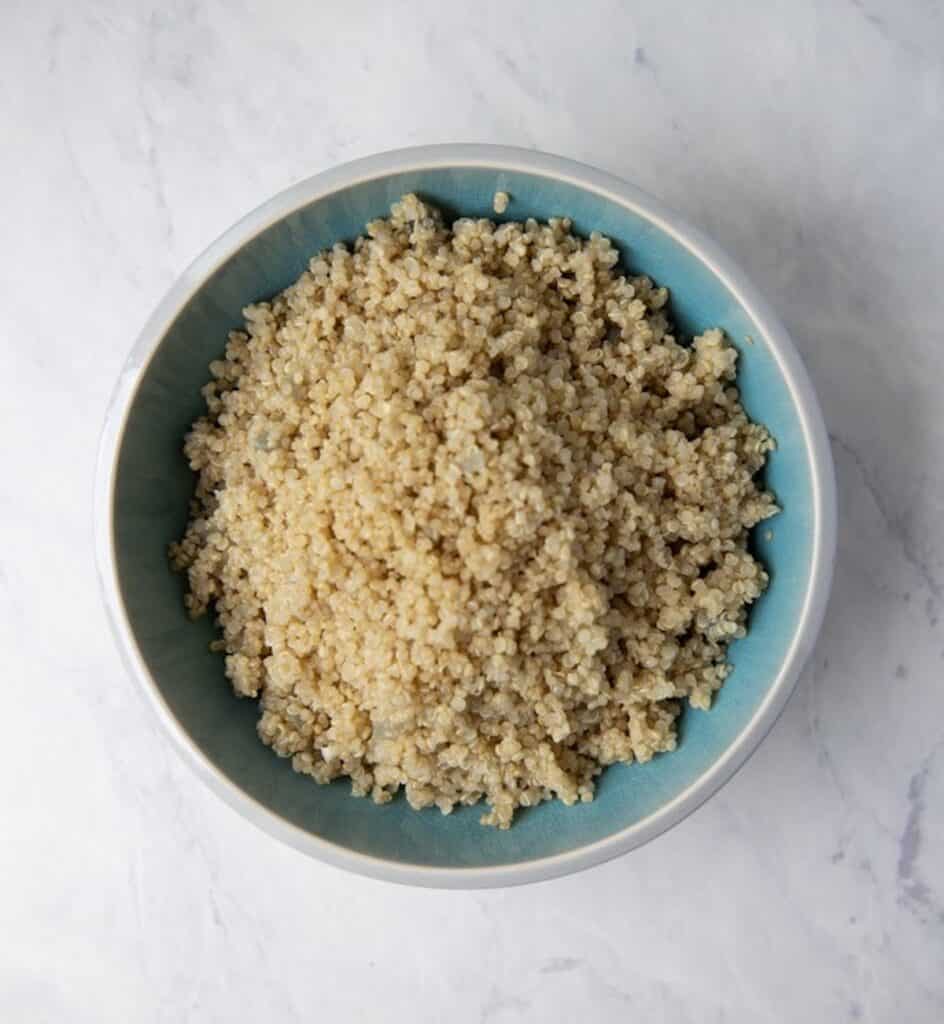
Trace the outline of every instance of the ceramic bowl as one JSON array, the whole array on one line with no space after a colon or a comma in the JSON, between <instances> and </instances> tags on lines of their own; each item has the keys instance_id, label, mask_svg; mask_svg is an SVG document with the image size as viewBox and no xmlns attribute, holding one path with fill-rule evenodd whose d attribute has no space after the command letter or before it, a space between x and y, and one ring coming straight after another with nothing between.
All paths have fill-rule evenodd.
<instances>
[{"instance_id":1,"label":"ceramic bowl","mask_svg":"<svg viewBox=\"0 0 944 1024\"><path fill-rule=\"evenodd\" d=\"M365 158L316 176L274 197L230 229L183 273L145 325L119 380L108 414L99 461L96 526L101 581L120 649L171 738L200 776L241 815L303 852L352 871L398 882L444 887L479 887L535 881L582 869L640 846L681 820L727 781L763 739L781 710L814 643L826 603L835 549L835 488L831 456L817 400L794 346L769 307L727 255L656 201L615 177L557 157L509 148L458 145L411 149ZM453 215L490 217L496 189L513 197L504 219L568 215L580 233L602 231L617 243L626 267L646 273L670 289L672 313L682 336L720 324L740 352L739 385L748 414L767 425L778 442L765 474L784 511L756 529L753 544L771 574L770 588L751 610L749 634L729 650L733 669L710 712L684 710L678 750L643 765L613 766L602 773L594 802L569 808L553 801L520 813L510 831L480 826L481 806L444 816L434 809L413 812L402 798L382 807L351 796L346 781L320 787L265 748L255 736L256 702L235 699L224 676L222 656L208 650L214 631L208 618L193 624L183 613L183 580L168 569L167 545L183 533L194 480L181 453L184 432L203 410L200 389L246 304L271 296L296 279L316 250L356 236L405 192L417 192Z\"/></svg>"}]
</instances>

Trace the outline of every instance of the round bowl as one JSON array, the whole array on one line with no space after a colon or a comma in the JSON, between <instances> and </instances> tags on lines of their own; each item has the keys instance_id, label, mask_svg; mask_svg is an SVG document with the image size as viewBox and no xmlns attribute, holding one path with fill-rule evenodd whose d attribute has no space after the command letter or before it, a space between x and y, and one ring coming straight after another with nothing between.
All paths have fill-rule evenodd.
<instances>
[{"instance_id":1,"label":"round bowl","mask_svg":"<svg viewBox=\"0 0 944 1024\"><path fill-rule=\"evenodd\" d=\"M96 503L96 533L102 588L122 654L178 748L210 788L250 821L306 853L340 867L387 880L428 886L483 887L536 881L579 870L638 847L683 819L734 774L768 731L787 700L818 633L830 584L835 545L835 486L830 451L817 400L794 346L773 313L742 272L709 241L639 189L584 165L531 151L491 146L450 145L409 149L362 159L313 177L272 198L225 233L181 275L146 324L122 372L108 412L100 453ZM729 649L733 669L710 712L684 710L678 749L644 764L612 766L602 773L594 802L569 808L553 801L519 813L510 831L481 827L479 806L443 816L435 809L413 812L402 798L384 807L351 796L344 780L324 787L295 772L256 739L256 702L235 699L224 676L222 656L210 652L211 621L189 622L183 607L184 580L168 568L167 547L184 529L194 480L181 451L184 433L203 409L200 389L246 304L274 295L298 277L315 251L356 236L405 192L417 192L454 215L493 217L492 198L497 189L513 197L504 220L568 215L581 234L599 230L618 244L625 267L645 272L670 289L672 314L682 336L720 325L740 352L739 385L748 414L768 426L778 443L766 467L766 481L784 510L757 530L753 542L771 577L769 589L751 610L749 634Z\"/></svg>"}]
</instances>

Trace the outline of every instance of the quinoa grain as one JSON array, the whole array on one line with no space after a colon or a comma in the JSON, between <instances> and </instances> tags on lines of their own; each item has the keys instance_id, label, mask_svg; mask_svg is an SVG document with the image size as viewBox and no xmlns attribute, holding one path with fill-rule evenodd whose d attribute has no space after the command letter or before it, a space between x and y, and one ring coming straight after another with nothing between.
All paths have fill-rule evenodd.
<instances>
[{"instance_id":1,"label":"quinoa grain","mask_svg":"<svg viewBox=\"0 0 944 1024\"><path fill-rule=\"evenodd\" d=\"M340 244L316 256L300 279L272 300L245 309L245 330L234 331L203 392L208 410L186 437L185 452L198 478L192 520L170 558L189 578L188 609L195 617L212 608L222 632L226 672L237 695L259 698L261 740L320 783L347 775L354 793L385 803L402 787L413 808L489 802L483 823L508 827L516 808L556 797L567 804L590 800L601 768L674 749L681 702L705 709L727 674L726 647L745 632L746 610L768 583L764 570L747 550L747 531L777 508L753 480L774 443L765 429L746 418L735 387L736 351L713 329L686 346L677 342L665 311L667 292L644 277L619 274L617 251L605 237L577 238L567 218L502 224L461 218L448 228L436 210L408 194L348 249Z\"/></svg>"}]
</instances>

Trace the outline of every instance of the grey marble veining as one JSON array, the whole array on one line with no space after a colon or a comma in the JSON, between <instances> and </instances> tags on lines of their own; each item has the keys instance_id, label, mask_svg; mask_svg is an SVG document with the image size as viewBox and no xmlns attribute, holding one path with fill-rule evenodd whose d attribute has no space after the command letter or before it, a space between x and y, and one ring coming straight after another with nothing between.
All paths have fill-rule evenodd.
<instances>
[{"instance_id":1,"label":"grey marble veining","mask_svg":"<svg viewBox=\"0 0 944 1024\"><path fill-rule=\"evenodd\" d=\"M11 0L0 15L0 226L0 417L5 471L0 479L0 639L5 656L6 715L1 757L0 1020L15 1022L346 1020L773 1022L944 1020L944 461L944 286L944 7L919 0L776 4L494 3L294 3ZM90 508L96 442L109 392L134 335L162 291L195 254L242 213L290 182L345 159L412 143L460 140L525 144L591 162L655 192L720 241L765 290L796 338L825 406L840 483L841 531L835 589L820 643L783 718L750 763L722 793L681 826L636 854L579 876L520 890L467 894L405 890L338 874L275 844L223 807L177 761L119 664L99 604L92 563Z\"/></svg>"}]
</instances>

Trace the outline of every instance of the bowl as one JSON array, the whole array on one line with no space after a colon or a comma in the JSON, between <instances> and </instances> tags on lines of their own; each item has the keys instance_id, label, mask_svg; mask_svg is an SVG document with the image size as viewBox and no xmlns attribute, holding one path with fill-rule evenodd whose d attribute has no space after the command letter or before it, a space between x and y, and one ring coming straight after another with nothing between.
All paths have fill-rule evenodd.
<instances>
[{"instance_id":1,"label":"bowl","mask_svg":"<svg viewBox=\"0 0 944 1024\"><path fill-rule=\"evenodd\" d=\"M764 737L783 707L815 642L830 585L835 545L835 486L831 456L819 407L805 370L785 330L740 270L716 246L640 190L600 171L549 155L500 146L450 145L408 149L362 159L315 176L275 196L226 232L183 273L148 320L120 376L107 416L100 452L96 499L96 539L103 592L121 651L171 738L198 775L241 815L310 856L356 872L396 882L445 887L485 887L541 880L582 869L638 847L677 823L728 781ZM181 451L184 433L203 409L200 389L246 304L274 295L299 276L316 250L356 236L405 192L417 192L453 215L493 217L492 202L496 189L513 197L504 220L568 215L582 235L597 230L614 239L628 268L645 272L670 289L672 314L682 336L720 324L740 352L739 385L750 417L767 425L778 442L764 473L784 510L755 531L753 542L771 577L769 589L752 608L748 635L729 649L733 669L710 712L684 710L678 749L644 764L610 766L601 776L594 802L568 808L554 801L520 812L510 831L481 827L481 807L463 808L446 817L435 809L413 812L402 798L382 807L352 796L344 780L323 787L300 775L256 739L256 702L235 699L224 676L222 656L208 649L214 633L209 619L191 623L183 609L184 580L168 567L167 543L182 536L194 480Z\"/></svg>"}]
</instances>

